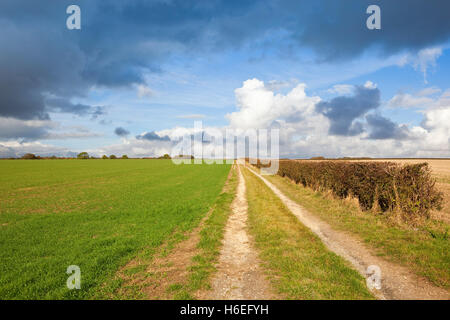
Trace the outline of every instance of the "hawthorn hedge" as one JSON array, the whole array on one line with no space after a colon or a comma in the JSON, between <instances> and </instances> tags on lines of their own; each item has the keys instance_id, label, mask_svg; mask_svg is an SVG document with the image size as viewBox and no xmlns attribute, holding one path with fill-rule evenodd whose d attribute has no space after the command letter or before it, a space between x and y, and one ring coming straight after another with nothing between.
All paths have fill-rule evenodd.
<instances>
[{"instance_id":1,"label":"hawthorn hedge","mask_svg":"<svg viewBox=\"0 0 450 320\"><path fill-rule=\"evenodd\" d=\"M367 161L361 162L339 161L314 161L282 160L279 164L278 175L289 178L302 185L318 191L330 191L339 198L356 197L362 210L390 211L399 210L407 218L412 218L420 216L429 217L431 209L441 209L443 195L435 187L435 180L431 176L431 171L427 163L413 164L401 164L390 162L373 162ZM262 166L258 160L258 167Z\"/></svg>"}]
</instances>

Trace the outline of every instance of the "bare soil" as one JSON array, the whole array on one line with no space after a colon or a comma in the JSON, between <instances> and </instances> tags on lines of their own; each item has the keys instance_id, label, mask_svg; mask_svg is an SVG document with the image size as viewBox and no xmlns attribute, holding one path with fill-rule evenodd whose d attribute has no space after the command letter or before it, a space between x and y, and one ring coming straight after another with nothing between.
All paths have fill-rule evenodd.
<instances>
[{"instance_id":1,"label":"bare soil","mask_svg":"<svg viewBox=\"0 0 450 320\"><path fill-rule=\"evenodd\" d=\"M317 235L329 249L350 262L357 271L366 278L371 275L367 273L368 267L372 265L378 266L381 270L381 290L374 289L373 292L379 299L399 299L403 300L412 299L450 299L450 294L445 290L435 286L425 279L417 276L405 267L389 262L380 257L371 254L369 249L357 238L347 233L333 230L331 226L310 213L286 196L277 188L263 177L252 169L249 170L262 180L281 200L286 206L300 221Z\"/></svg>"}]
</instances>

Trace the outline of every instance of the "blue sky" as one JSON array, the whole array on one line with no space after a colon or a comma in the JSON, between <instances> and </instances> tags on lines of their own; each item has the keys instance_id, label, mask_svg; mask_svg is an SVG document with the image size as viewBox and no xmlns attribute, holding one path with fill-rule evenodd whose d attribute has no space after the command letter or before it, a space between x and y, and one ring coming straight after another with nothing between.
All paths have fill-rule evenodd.
<instances>
[{"instance_id":1,"label":"blue sky","mask_svg":"<svg viewBox=\"0 0 450 320\"><path fill-rule=\"evenodd\" d=\"M450 4L446 1L278 1L91 1L42 1L35 3L4 0L0 7L0 90L0 157L19 156L25 152L65 155L87 150L96 155L115 152L138 156L153 156L170 150L170 142L159 139L138 139L147 132L171 136L177 128L192 128L195 120L202 120L204 127L221 128L238 125L248 127L279 122L287 133L283 154L298 157L319 155L338 156L449 156L450 112L446 91L450 87L448 73L450 69ZM74 2L81 7L82 30L67 30L65 9ZM370 3L381 7L381 30L368 30L364 24L368 16L364 11ZM264 114L259 106L266 93L275 97ZM304 99L294 94L299 86L304 89ZM115 134L119 127L127 134Z\"/></svg>"}]
</instances>

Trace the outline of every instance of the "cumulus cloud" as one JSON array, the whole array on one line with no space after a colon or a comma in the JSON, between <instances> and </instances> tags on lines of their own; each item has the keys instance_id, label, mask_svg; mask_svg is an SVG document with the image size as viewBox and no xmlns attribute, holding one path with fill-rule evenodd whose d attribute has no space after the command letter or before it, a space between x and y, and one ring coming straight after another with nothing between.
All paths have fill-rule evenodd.
<instances>
[{"instance_id":1,"label":"cumulus cloud","mask_svg":"<svg viewBox=\"0 0 450 320\"><path fill-rule=\"evenodd\" d=\"M159 156L166 153L173 154L174 148L183 136L199 136L207 142L202 145L208 149L218 150L223 146L210 140L218 131L223 134L228 129L262 129L276 127L280 129L280 157L308 157L322 155L328 157L357 156L382 157L443 157L450 156L449 140L450 134L450 90L445 91L434 99L432 104L421 109L423 120L420 125L399 124L385 116L379 102L380 90L374 85L363 85L355 86L351 95L340 96L325 102L316 96L310 96L305 92L306 84L300 84L285 94L278 94L268 89L264 82L257 79L248 79L240 88L236 89L237 110L227 115L229 125L222 127L204 127L196 125L192 127L178 127L157 131L144 132L134 137L122 139L121 143L97 149L83 150L95 155L110 154L125 154L135 157ZM1 142L0 154L17 154L26 150L26 145L21 145L14 142ZM37 144L30 144L30 150L37 150ZM428 90L429 95L436 94L439 90ZM428 92L413 94L419 96ZM338 113L348 113L347 117ZM329 134L336 131L340 134Z\"/></svg>"},{"instance_id":2,"label":"cumulus cloud","mask_svg":"<svg viewBox=\"0 0 450 320\"><path fill-rule=\"evenodd\" d=\"M377 108L380 106L380 91L371 83L366 83L366 86L354 86L354 94L351 96L342 96L336 97L329 101L322 101L316 104L316 108L317 112L321 113L330 120L330 126L329 133L335 135L351 136L362 133L362 125L354 121L364 115L368 112Z\"/></svg>"},{"instance_id":3,"label":"cumulus cloud","mask_svg":"<svg viewBox=\"0 0 450 320\"><path fill-rule=\"evenodd\" d=\"M243 83L242 87L235 90L238 111L227 115L231 127L244 128L266 128L271 126L274 121L279 120L283 120L287 121L294 120L299 122L305 119L309 116L313 116L315 104L320 101L320 97L308 97L305 92L306 85L302 83L298 85L285 95L281 94L276 94L265 86L263 81L256 79L249 79Z\"/></svg>"},{"instance_id":4,"label":"cumulus cloud","mask_svg":"<svg viewBox=\"0 0 450 320\"><path fill-rule=\"evenodd\" d=\"M408 127L404 125L400 126L389 119L380 115L374 114L370 114L366 116L367 122L370 132L368 139L394 139L401 140L405 139L409 137L409 132Z\"/></svg>"},{"instance_id":5,"label":"cumulus cloud","mask_svg":"<svg viewBox=\"0 0 450 320\"><path fill-rule=\"evenodd\" d=\"M230 127L257 128L269 127L275 122L280 124L280 146L281 156L292 157L307 157L321 155L329 157L354 156L389 157L417 157L450 156L448 139L450 132L450 90L446 91L431 104L423 108L424 120L421 125L415 126L397 123L382 114L380 103L380 91L374 83L368 81L363 85L353 86L351 95L346 94L327 101L321 101L319 97L307 96L304 85L300 85L285 95L278 95L267 89L263 82L257 79L244 81L242 88L235 89L238 111L228 115ZM432 95L441 91L436 88L430 90L423 90L415 95Z\"/></svg>"}]
</instances>

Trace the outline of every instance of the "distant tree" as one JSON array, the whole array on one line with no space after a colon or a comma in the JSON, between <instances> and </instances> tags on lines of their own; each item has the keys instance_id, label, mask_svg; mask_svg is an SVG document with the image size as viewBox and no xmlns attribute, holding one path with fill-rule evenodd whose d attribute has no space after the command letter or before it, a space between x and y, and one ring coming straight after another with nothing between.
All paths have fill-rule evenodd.
<instances>
[{"instance_id":1,"label":"distant tree","mask_svg":"<svg viewBox=\"0 0 450 320\"><path fill-rule=\"evenodd\" d=\"M116 159L118 158L114 155L110 155L110 157L108 158L112 159Z\"/></svg>"},{"instance_id":2,"label":"distant tree","mask_svg":"<svg viewBox=\"0 0 450 320\"><path fill-rule=\"evenodd\" d=\"M160 159L171 159L170 155L169 154L165 154L161 157L158 158Z\"/></svg>"},{"instance_id":3,"label":"distant tree","mask_svg":"<svg viewBox=\"0 0 450 320\"><path fill-rule=\"evenodd\" d=\"M317 156L315 157L311 157L310 160L325 160L325 157L321 156Z\"/></svg>"},{"instance_id":4,"label":"distant tree","mask_svg":"<svg viewBox=\"0 0 450 320\"><path fill-rule=\"evenodd\" d=\"M124 159L128 159L128 156L126 155L122 155L122 157L120 158Z\"/></svg>"},{"instance_id":5,"label":"distant tree","mask_svg":"<svg viewBox=\"0 0 450 320\"><path fill-rule=\"evenodd\" d=\"M49 158L52 159L56 159L58 158L54 155L53 155Z\"/></svg>"},{"instance_id":6,"label":"distant tree","mask_svg":"<svg viewBox=\"0 0 450 320\"><path fill-rule=\"evenodd\" d=\"M27 153L21 157L23 158L21 159L35 159L37 158L36 155L35 155L31 153Z\"/></svg>"},{"instance_id":7,"label":"distant tree","mask_svg":"<svg viewBox=\"0 0 450 320\"><path fill-rule=\"evenodd\" d=\"M79 159L89 159L89 154L86 152L82 152L78 154L77 157Z\"/></svg>"},{"instance_id":8,"label":"distant tree","mask_svg":"<svg viewBox=\"0 0 450 320\"><path fill-rule=\"evenodd\" d=\"M108 156L104 155L103 154L102 159L108 159Z\"/></svg>"}]
</instances>

